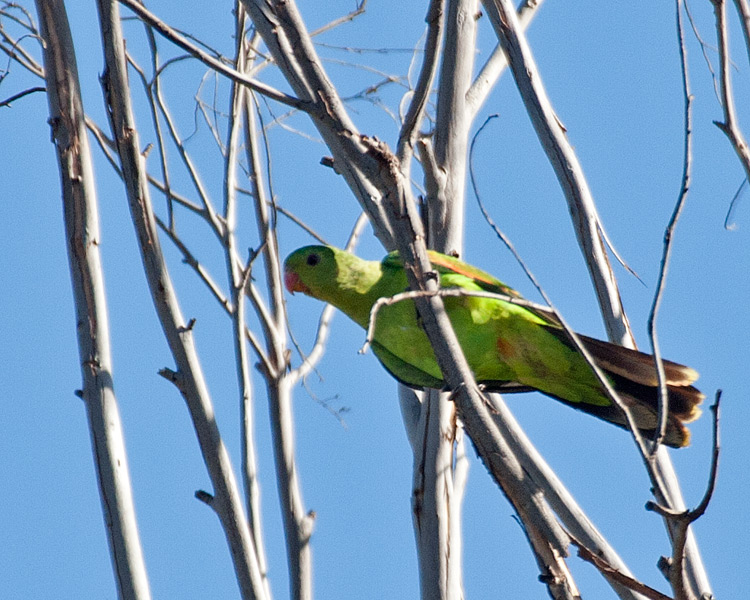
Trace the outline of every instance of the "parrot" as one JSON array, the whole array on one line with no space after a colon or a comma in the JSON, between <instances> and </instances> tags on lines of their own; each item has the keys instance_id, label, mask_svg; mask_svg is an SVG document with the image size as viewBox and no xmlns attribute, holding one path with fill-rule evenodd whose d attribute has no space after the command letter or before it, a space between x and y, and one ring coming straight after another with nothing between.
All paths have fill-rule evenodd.
<instances>
[{"instance_id":1,"label":"parrot","mask_svg":"<svg viewBox=\"0 0 750 600\"><path fill-rule=\"evenodd\" d=\"M570 406L623 428L628 428L624 414L608 397L592 368L570 339L553 310L537 304L516 304L508 300L467 295L443 297L445 309L477 383L487 392L517 392L538 391ZM284 264L284 285L290 293L300 292L333 305L366 330L370 324L371 310L378 299L391 297L409 289L405 269L398 252L392 252L381 261L369 261L332 246L314 245L300 248L289 255ZM398 382L415 389L445 389L445 383L430 343L423 329L413 300L407 299L379 308L370 345L381 364ZM653 437L658 426L659 383L653 357L648 354L580 334L580 341L629 410L642 434ZM664 360L668 401L667 423L663 443L676 448L689 446L690 432L684 425L698 418L703 394L691 384L698 378L698 373L690 367ZM428 256L441 288L459 288L468 292L488 292L522 300L518 292L489 274L454 257L428 250Z\"/></svg>"}]
</instances>

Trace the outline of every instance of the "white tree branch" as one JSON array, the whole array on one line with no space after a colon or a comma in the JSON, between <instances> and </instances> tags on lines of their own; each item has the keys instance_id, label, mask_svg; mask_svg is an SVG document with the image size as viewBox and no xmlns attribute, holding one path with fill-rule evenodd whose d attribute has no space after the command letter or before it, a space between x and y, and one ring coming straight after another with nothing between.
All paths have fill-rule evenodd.
<instances>
[{"instance_id":1,"label":"white tree branch","mask_svg":"<svg viewBox=\"0 0 750 600\"><path fill-rule=\"evenodd\" d=\"M546 94L529 47L519 26L515 11L508 0L483 0L496 32L508 58L510 67L533 124L564 191L580 245L596 290L603 317L610 339L629 347L634 347L634 341L621 303L617 286L604 246L598 215L579 163ZM654 486L654 492L658 501L672 507L685 509L677 477L666 449L661 447L653 458L643 449L643 445L639 442L645 465ZM692 532L688 532L687 556L686 565L693 585L698 594L710 594L710 586ZM666 521L670 535L674 537L674 528Z\"/></svg>"},{"instance_id":2,"label":"white tree branch","mask_svg":"<svg viewBox=\"0 0 750 600\"><path fill-rule=\"evenodd\" d=\"M530 49L519 24L516 12L509 0L484 0L483 3L504 50L518 88L538 137L556 174L566 198L579 243L587 260L589 271L603 315L609 338L618 343L632 347L634 343L621 302L600 230L600 219L580 164L547 95Z\"/></svg>"},{"instance_id":3,"label":"white tree branch","mask_svg":"<svg viewBox=\"0 0 750 600\"><path fill-rule=\"evenodd\" d=\"M76 317L83 386L80 394L85 403L113 569L119 597L124 600L150 600L151 594L138 530L123 432L112 374L109 325L101 260L99 222L93 168L88 142L74 49L63 0L37 0L37 7L44 46L44 61L53 141L56 147L61 178L63 207Z\"/></svg>"},{"instance_id":4,"label":"white tree branch","mask_svg":"<svg viewBox=\"0 0 750 600\"><path fill-rule=\"evenodd\" d=\"M264 586L265 597L271 599L270 585L261 524L260 491L255 441L253 386L250 369L250 359L246 342L246 292L252 267L252 257L246 265L238 264L236 258L240 253L237 237L237 171L243 131L243 119L247 97L246 89L234 81L231 87L228 132L224 179L224 211L225 233L223 243L227 273L231 285L233 337L240 401L242 448L242 471L249 526ZM235 8L235 38L236 42L234 64L239 73L247 73L248 61L244 58L248 55L245 37L246 16L238 2Z\"/></svg>"},{"instance_id":5,"label":"white tree branch","mask_svg":"<svg viewBox=\"0 0 750 600\"><path fill-rule=\"evenodd\" d=\"M400 171L398 161L385 145L358 135L333 87L323 71L294 3L256 0L243 0L258 30L284 75L300 97L317 102L321 108L310 112L318 129L334 155L334 165L345 178L371 218L375 230L388 248L398 247L405 262L410 285L419 291L434 291L436 283L426 275L431 272L424 245L424 236L408 185ZM578 593L561 558L565 555L566 537L541 499L528 489L520 467L494 425L461 351L439 297L417 299L417 306L447 382L455 390L454 398L468 432L494 476L521 516L551 593L560 598L571 598Z\"/></svg>"},{"instance_id":6,"label":"white tree branch","mask_svg":"<svg viewBox=\"0 0 750 600\"><path fill-rule=\"evenodd\" d=\"M185 398L208 471L214 487L213 507L222 524L243 598L264 598L265 587L229 456L219 431L210 397L196 351L191 330L183 318L161 250L148 189L148 182L139 149L137 130L131 108L123 40L117 3L109 0L99 0L97 4L105 58L105 72L102 79L113 135L117 145L129 204L141 251L144 268L154 304L166 338L179 371L170 374L170 378Z\"/></svg>"}]
</instances>

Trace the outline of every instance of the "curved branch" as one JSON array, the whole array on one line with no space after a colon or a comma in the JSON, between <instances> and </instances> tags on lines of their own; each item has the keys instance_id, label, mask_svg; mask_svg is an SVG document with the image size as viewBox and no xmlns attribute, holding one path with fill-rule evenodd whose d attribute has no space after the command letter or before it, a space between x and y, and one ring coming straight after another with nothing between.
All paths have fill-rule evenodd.
<instances>
[{"instance_id":1,"label":"curved branch","mask_svg":"<svg viewBox=\"0 0 750 600\"><path fill-rule=\"evenodd\" d=\"M516 83L538 137L562 187L580 246L585 256L590 276L594 285L609 339L630 347L634 347L634 341L628 324L600 230L600 219L581 166L547 95L530 49L524 36L515 10L509 0L482 0L507 57Z\"/></svg>"}]
</instances>

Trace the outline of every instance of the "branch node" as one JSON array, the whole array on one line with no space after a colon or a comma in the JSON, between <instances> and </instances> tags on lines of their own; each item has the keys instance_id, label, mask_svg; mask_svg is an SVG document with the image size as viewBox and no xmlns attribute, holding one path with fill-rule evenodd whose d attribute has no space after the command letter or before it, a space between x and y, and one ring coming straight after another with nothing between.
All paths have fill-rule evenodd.
<instances>
[{"instance_id":1,"label":"branch node","mask_svg":"<svg viewBox=\"0 0 750 600\"><path fill-rule=\"evenodd\" d=\"M185 326L179 328L180 333L184 333L192 331L196 323L196 319L195 318L191 318Z\"/></svg>"},{"instance_id":2,"label":"branch node","mask_svg":"<svg viewBox=\"0 0 750 600\"><path fill-rule=\"evenodd\" d=\"M670 582L671 572L673 562L671 557L661 556L657 562L657 568L668 582L669 580Z\"/></svg>"},{"instance_id":3,"label":"branch node","mask_svg":"<svg viewBox=\"0 0 750 600\"><path fill-rule=\"evenodd\" d=\"M214 504L215 498L213 495L203 490L197 490L194 495L196 499L202 502L211 508L215 510Z\"/></svg>"},{"instance_id":4,"label":"branch node","mask_svg":"<svg viewBox=\"0 0 750 600\"><path fill-rule=\"evenodd\" d=\"M179 372L171 369L166 366L158 371L158 374L167 380L175 385L179 388L180 386L180 380L181 378Z\"/></svg>"}]
</instances>

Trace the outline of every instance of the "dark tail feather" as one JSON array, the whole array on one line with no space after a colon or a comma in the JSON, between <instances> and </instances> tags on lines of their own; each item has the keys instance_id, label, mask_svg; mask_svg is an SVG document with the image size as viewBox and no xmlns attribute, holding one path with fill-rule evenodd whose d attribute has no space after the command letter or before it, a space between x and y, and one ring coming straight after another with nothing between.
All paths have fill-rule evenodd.
<instances>
[{"instance_id":1,"label":"dark tail feather","mask_svg":"<svg viewBox=\"0 0 750 600\"><path fill-rule=\"evenodd\" d=\"M701 414L698 406L704 398L703 394L692 385L680 386L667 384L668 412L664 443L674 447L683 447L690 444L690 432L684 425L694 420ZM659 390L657 386L646 386L630 380L625 377L611 372L606 372L613 382L615 390L629 407L635 421L642 433L648 437L653 437L658 427ZM627 428L624 416L616 407L606 407L615 409L612 422Z\"/></svg>"},{"instance_id":2,"label":"dark tail feather","mask_svg":"<svg viewBox=\"0 0 750 600\"><path fill-rule=\"evenodd\" d=\"M610 379L615 390L626 404L643 435L653 437L658 427L659 388L657 372L651 355L584 336L579 336L591 356ZM685 424L697 419L701 412L699 407L705 396L691 384L698 378L698 372L688 367L665 360L664 365L667 386L669 407L664 443L675 448L689 445L690 433ZM588 404L565 402L576 408L623 427L627 428L625 417L616 406L597 406ZM560 331L559 337L571 345L564 332Z\"/></svg>"}]
</instances>

